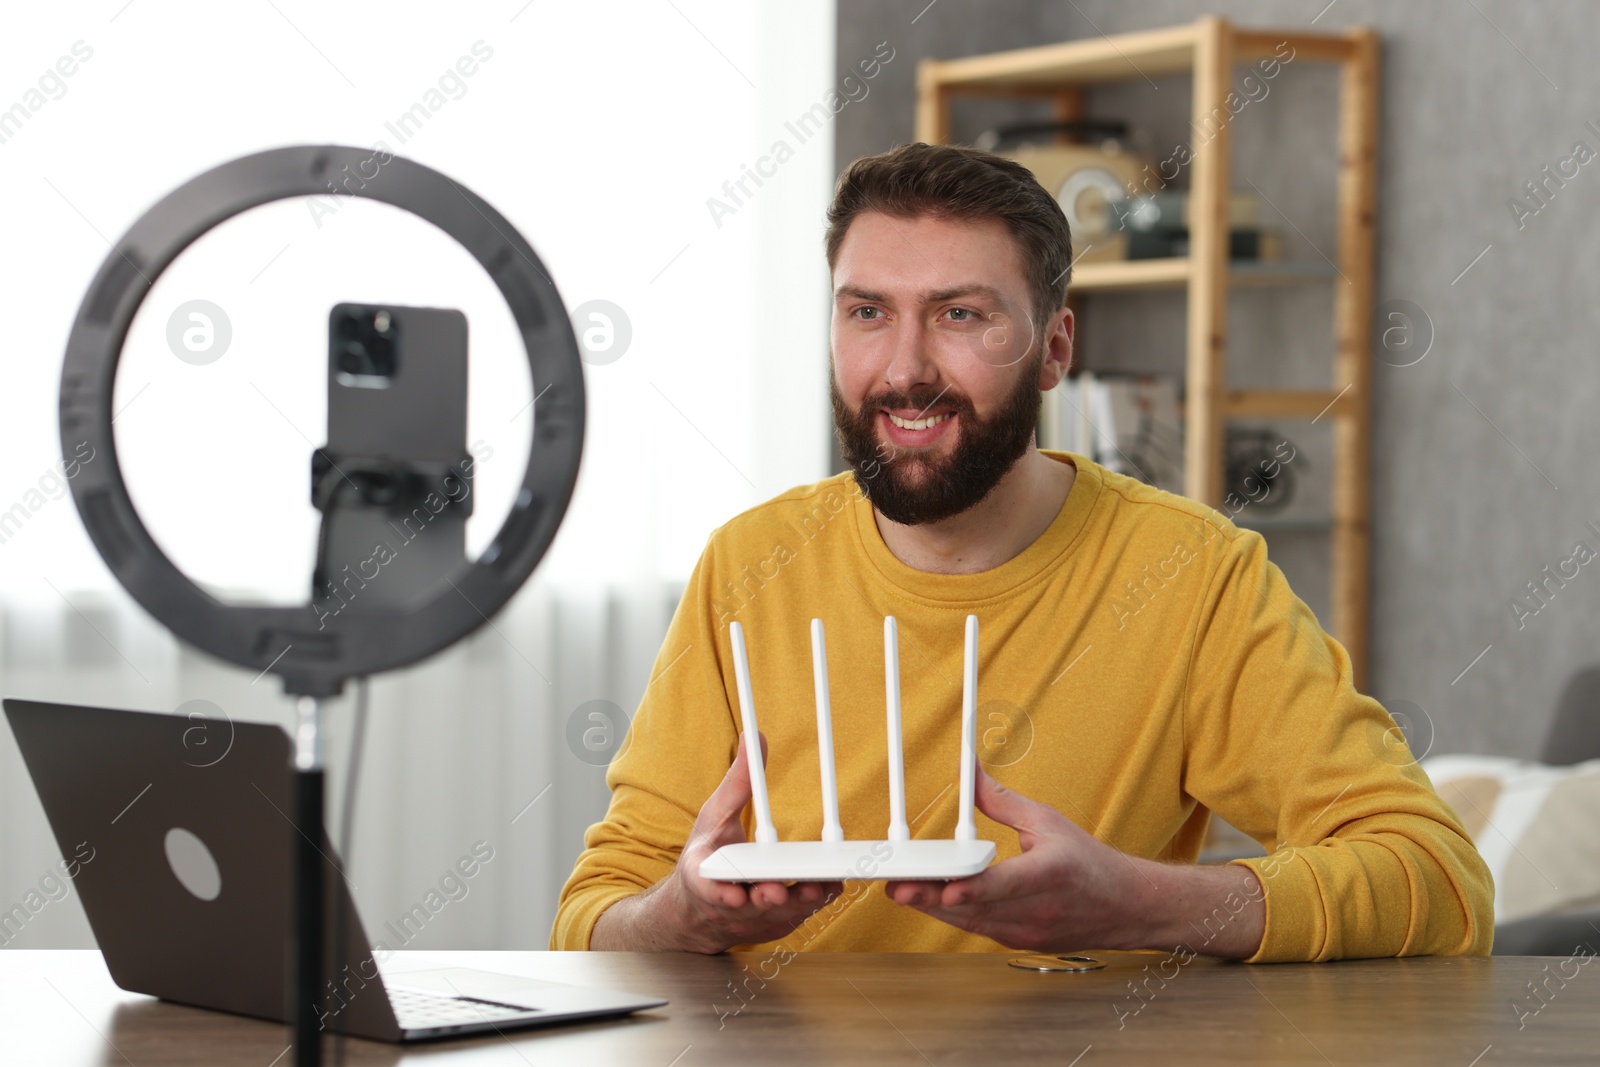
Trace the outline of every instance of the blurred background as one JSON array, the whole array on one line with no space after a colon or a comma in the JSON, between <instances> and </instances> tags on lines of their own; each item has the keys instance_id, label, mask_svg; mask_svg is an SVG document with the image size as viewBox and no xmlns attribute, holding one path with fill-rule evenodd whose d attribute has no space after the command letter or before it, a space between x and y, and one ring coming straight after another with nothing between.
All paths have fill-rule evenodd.
<instances>
[{"instance_id":1,"label":"blurred background","mask_svg":"<svg viewBox=\"0 0 1600 1067\"><path fill-rule=\"evenodd\" d=\"M456 7L257 0L233 6L109 0L8 13L0 61L0 192L8 206L0 286L6 332L0 392L0 687L6 695L287 724L293 711L275 683L179 646L117 586L85 535L63 477L55 408L64 342L85 289L115 240L166 192L215 165L265 148L317 142L380 148L437 168L495 205L534 245L584 337L589 419L579 486L557 539L532 580L493 625L424 664L374 680L350 866L369 931L406 912L480 839L495 859L407 948L541 948L585 827L605 811L604 771L654 670L668 619L708 533L745 508L839 469L826 394L829 281L820 241L834 180L852 159L916 139L918 64L1188 25L1215 15L1237 30L1336 35L1367 26L1378 34L1371 340L1361 595L1366 688L1394 711L1407 741L1494 859L1505 921L1600 903L1593 823L1557 811L1600 804L1600 774L1552 769L1600 756L1595 738L1600 586L1577 545L1600 552L1600 477L1591 456L1597 395L1592 294L1600 244L1600 73L1591 59L1600 31L1585 0L1432 0L1399 6L1370 0L734 2L650 0L569 5L517 0ZM187 250L150 292L128 337L115 402L118 455L146 525L176 564L224 600L304 602L318 522L307 495L306 455L326 439L325 316L341 300L461 308L471 320L469 440L480 465L468 552L479 553L507 514L528 448L533 392L508 314L487 274L431 225L384 206L334 196L280 202L233 219ZM1272 71L1241 63L1230 129L1237 275L1226 301L1229 388L1328 390L1339 283L1339 67L1296 52ZM1187 255L1183 223L1149 226L1122 212L1114 192L1081 206L1078 376L1047 400L1040 438L1182 492L1187 310L1181 287L1112 284L1117 269ZM1223 484L1325 626L1333 610L1335 420L1302 414L1230 422ZM1191 72L1133 69L1077 91L1075 110L1103 126L1068 134L1020 128L1062 119L1061 105L998 92L951 99L947 138L1019 155L1071 141L1123 177L1195 140ZM0 909L24 898L60 857L9 732L0 731ZM5 948L92 947L81 907L69 896L5 935ZM333 706L331 820L342 811L349 700ZM1292 441L1292 477L1248 480L1261 448ZM1110 242L1083 237L1109 218Z\"/></svg>"}]
</instances>

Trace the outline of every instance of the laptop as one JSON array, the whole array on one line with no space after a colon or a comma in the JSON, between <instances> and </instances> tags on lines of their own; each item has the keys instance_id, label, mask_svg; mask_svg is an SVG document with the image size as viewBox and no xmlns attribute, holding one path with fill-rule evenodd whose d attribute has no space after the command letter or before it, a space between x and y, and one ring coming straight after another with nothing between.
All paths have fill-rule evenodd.
<instances>
[{"instance_id":1,"label":"laptop","mask_svg":"<svg viewBox=\"0 0 1600 1067\"><path fill-rule=\"evenodd\" d=\"M289 736L278 726L6 699L3 706L109 971L120 988L188 1005L289 1023L293 840ZM328 911L325 922L329 953L321 1015L322 1029L384 1041L403 1042L620 1016L668 1003L661 998L554 983L463 968L441 968L384 978L324 833Z\"/></svg>"}]
</instances>

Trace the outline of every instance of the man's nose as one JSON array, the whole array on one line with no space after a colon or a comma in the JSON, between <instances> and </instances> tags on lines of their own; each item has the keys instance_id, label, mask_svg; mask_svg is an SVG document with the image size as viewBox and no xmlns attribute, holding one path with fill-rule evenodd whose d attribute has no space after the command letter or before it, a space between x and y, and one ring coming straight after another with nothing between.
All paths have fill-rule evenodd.
<instances>
[{"instance_id":1,"label":"man's nose","mask_svg":"<svg viewBox=\"0 0 1600 1067\"><path fill-rule=\"evenodd\" d=\"M897 331L892 357L885 370L885 382L890 388L900 392L911 392L914 388L930 385L939 378L939 366L933 357L932 340L926 327L919 322L911 321Z\"/></svg>"}]
</instances>

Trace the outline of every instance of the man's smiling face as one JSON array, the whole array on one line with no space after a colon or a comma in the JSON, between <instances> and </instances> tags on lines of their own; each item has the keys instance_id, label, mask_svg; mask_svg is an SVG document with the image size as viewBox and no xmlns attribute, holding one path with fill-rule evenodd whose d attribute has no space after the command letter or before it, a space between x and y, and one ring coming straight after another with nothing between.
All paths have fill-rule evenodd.
<instances>
[{"instance_id":1,"label":"man's smiling face","mask_svg":"<svg viewBox=\"0 0 1600 1067\"><path fill-rule=\"evenodd\" d=\"M831 393L841 451L876 508L890 520L907 525L936 522L964 511L981 501L1032 445L1042 393L1058 381L1066 366L1045 361L1049 331L1041 338L1033 326L1020 250L1000 220L955 221L928 216L901 218L865 211L852 222L833 265L834 299L831 332ZM1054 328L1066 312L1057 312L1048 322Z\"/></svg>"}]
</instances>

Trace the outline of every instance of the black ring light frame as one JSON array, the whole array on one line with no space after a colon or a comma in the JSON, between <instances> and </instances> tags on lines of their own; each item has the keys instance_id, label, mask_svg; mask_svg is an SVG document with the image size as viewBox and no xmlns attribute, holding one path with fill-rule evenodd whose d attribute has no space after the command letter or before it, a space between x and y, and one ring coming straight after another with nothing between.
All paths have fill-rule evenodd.
<instances>
[{"instance_id":1,"label":"black ring light frame","mask_svg":"<svg viewBox=\"0 0 1600 1067\"><path fill-rule=\"evenodd\" d=\"M485 623L527 580L556 533L575 486L584 430L584 388L580 355L564 305L534 250L512 225L487 202L435 170L402 158L344 146L296 146L249 155L208 171L167 195L134 224L101 266L79 310L67 346L60 398L60 435L67 454L84 441L109 462L84 465L69 485L91 539L117 578L141 605L185 642L234 664L281 675L287 693L321 698L339 694L345 680L404 666L445 648ZM534 433L522 487L503 526L479 560L461 564L431 598L401 607L342 612L319 621L308 604L302 607L227 605L202 590L173 565L148 533L129 496L116 457L112 423L115 375L130 324L156 278L194 241L220 223L256 206L296 196L326 195L331 191L388 203L432 223L465 247L493 279L511 309L525 347L535 391Z\"/></svg>"}]
</instances>

